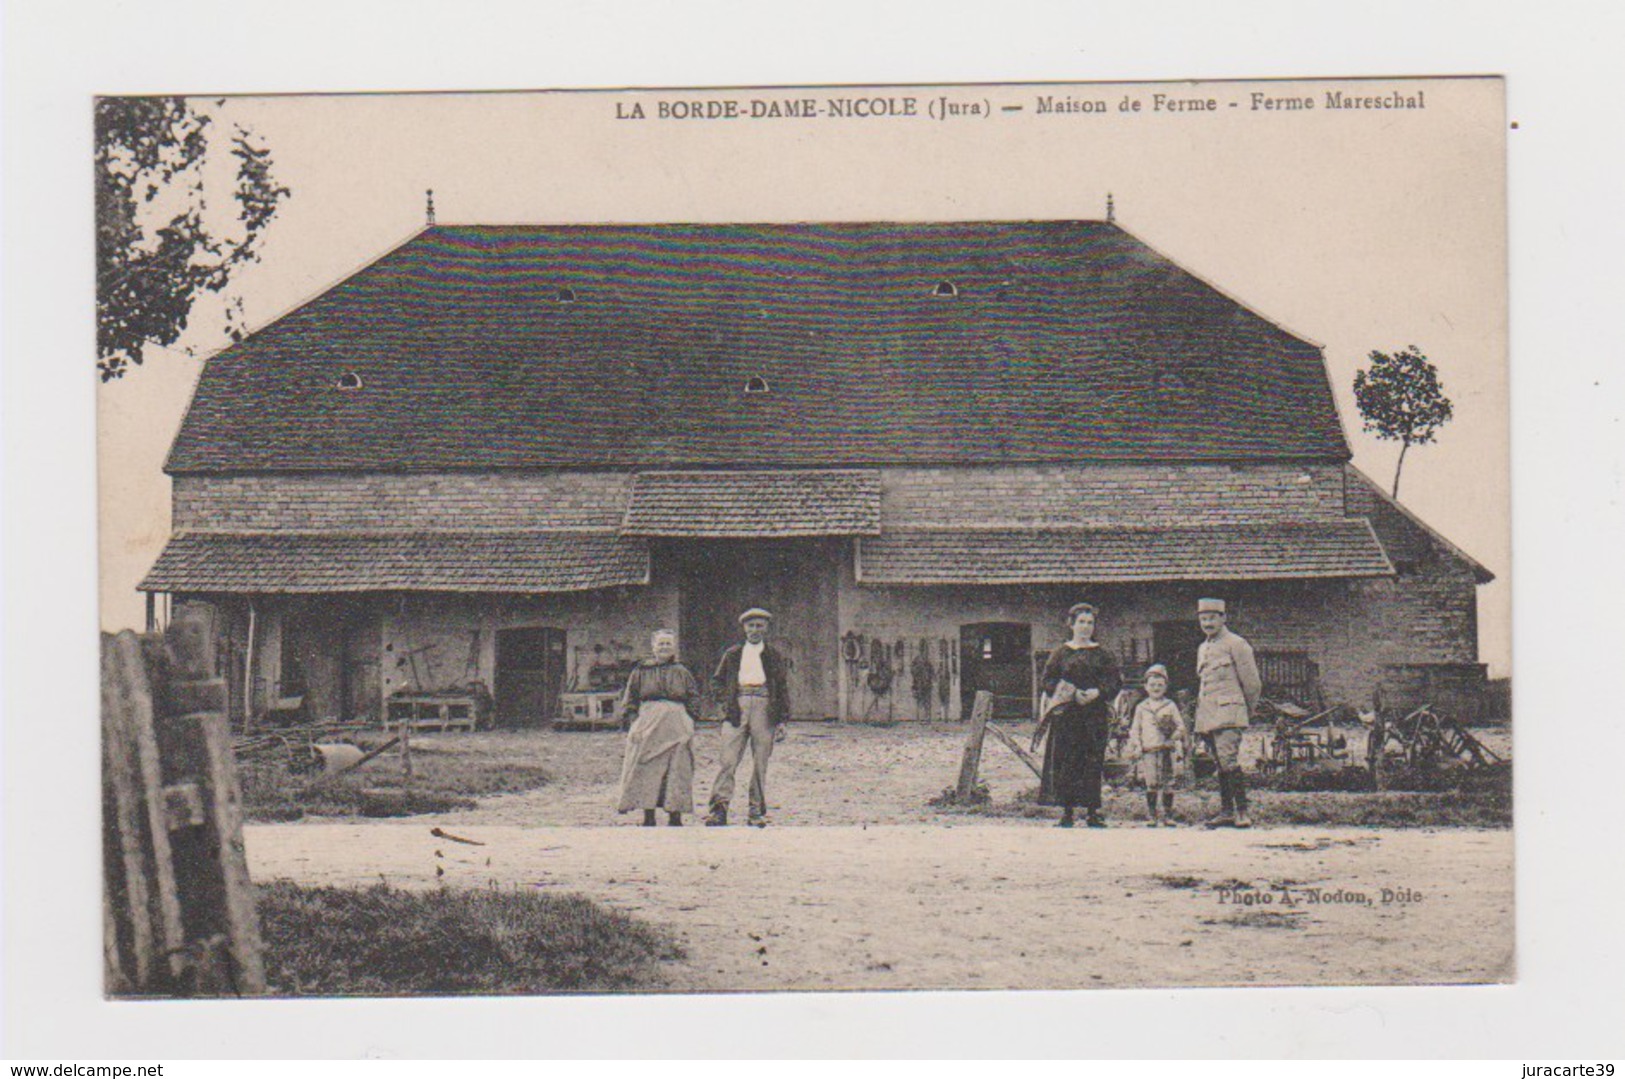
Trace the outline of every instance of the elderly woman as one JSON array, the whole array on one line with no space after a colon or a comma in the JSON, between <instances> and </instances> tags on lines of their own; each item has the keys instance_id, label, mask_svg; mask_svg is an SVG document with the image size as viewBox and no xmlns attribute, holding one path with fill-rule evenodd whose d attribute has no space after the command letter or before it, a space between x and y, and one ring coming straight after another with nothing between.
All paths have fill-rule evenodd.
<instances>
[{"instance_id":1,"label":"elderly woman","mask_svg":"<svg viewBox=\"0 0 1625 1079\"><path fill-rule=\"evenodd\" d=\"M1121 688L1121 677L1115 658L1093 638L1097 611L1090 604L1078 603L1067 612L1071 638L1054 650L1046 664L1041 681L1048 705L1034 743L1047 732L1040 790L1040 804L1062 806L1059 827L1074 828L1076 808L1085 808L1089 827L1106 827L1101 812L1104 759L1111 728L1110 705Z\"/></svg>"},{"instance_id":2,"label":"elderly woman","mask_svg":"<svg viewBox=\"0 0 1625 1079\"><path fill-rule=\"evenodd\" d=\"M677 660L676 634L662 629L651 636L652 657L641 662L632 672L622 698L622 718L630 723L621 779L620 813L643 809L643 826L654 827L657 809L666 809L671 826L681 826L683 814L692 810L694 761L693 748L694 725L690 710L699 700L699 687L692 673Z\"/></svg>"}]
</instances>

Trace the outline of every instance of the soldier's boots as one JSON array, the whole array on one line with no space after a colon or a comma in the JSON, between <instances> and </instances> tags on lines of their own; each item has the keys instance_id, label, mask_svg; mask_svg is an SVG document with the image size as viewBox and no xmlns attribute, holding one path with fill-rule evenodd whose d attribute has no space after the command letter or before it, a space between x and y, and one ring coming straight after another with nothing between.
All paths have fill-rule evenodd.
<instances>
[{"instance_id":1,"label":"soldier's boots","mask_svg":"<svg viewBox=\"0 0 1625 1079\"><path fill-rule=\"evenodd\" d=\"M1237 772L1233 778L1232 796L1234 804L1234 826L1241 829L1250 828L1252 824L1248 811L1248 797L1243 773Z\"/></svg>"},{"instance_id":2,"label":"soldier's boots","mask_svg":"<svg viewBox=\"0 0 1625 1079\"><path fill-rule=\"evenodd\" d=\"M724 806L713 806L704 820L705 826L714 827L726 826L728 822L728 809Z\"/></svg>"},{"instance_id":3,"label":"soldier's boots","mask_svg":"<svg viewBox=\"0 0 1625 1079\"><path fill-rule=\"evenodd\" d=\"M1233 773L1222 771L1217 775L1221 798L1221 812L1205 821L1205 826L1209 828L1231 827L1236 824Z\"/></svg>"}]
</instances>

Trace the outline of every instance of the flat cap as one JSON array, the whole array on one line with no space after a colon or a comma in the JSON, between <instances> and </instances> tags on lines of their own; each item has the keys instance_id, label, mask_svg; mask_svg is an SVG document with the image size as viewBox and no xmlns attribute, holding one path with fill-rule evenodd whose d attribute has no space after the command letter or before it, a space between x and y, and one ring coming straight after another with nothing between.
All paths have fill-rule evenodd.
<instances>
[{"instance_id":1,"label":"flat cap","mask_svg":"<svg viewBox=\"0 0 1625 1079\"><path fill-rule=\"evenodd\" d=\"M759 619L771 621L774 616L768 611L759 607L753 607L739 615L738 621L742 624L749 620L755 619Z\"/></svg>"},{"instance_id":2,"label":"flat cap","mask_svg":"<svg viewBox=\"0 0 1625 1079\"><path fill-rule=\"evenodd\" d=\"M1217 613L1222 614L1226 613L1226 605L1224 599L1212 598L1203 598L1198 600L1198 613Z\"/></svg>"}]
</instances>

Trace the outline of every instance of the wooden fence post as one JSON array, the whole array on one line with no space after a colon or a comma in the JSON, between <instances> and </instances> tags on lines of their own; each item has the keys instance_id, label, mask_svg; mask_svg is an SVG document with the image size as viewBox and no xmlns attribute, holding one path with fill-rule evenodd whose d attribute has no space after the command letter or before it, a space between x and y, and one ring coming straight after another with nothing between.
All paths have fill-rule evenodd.
<instances>
[{"instance_id":1,"label":"wooden fence post","mask_svg":"<svg viewBox=\"0 0 1625 1079\"><path fill-rule=\"evenodd\" d=\"M254 894L242 842L241 803L229 726L226 682L216 675L214 610L204 604L178 607L164 637L104 636L103 672L105 921L108 993L152 995L247 995L266 991Z\"/></svg>"},{"instance_id":2,"label":"wooden fence post","mask_svg":"<svg viewBox=\"0 0 1625 1079\"><path fill-rule=\"evenodd\" d=\"M110 937L103 945L110 962L106 984L109 992L174 992L184 971L182 921L175 881L169 833L161 799L152 796L162 787L152 701L141 640L131 631L103 637L102 680L104 897L110 910L104 913L104 926Z\"/></svg>"},{"instance_id":3,"label":"wooden fence post","mask_svg":"<svg viewBox=\"0 0 1625 1079\"><path fill-rule=\"evenodd\" d=\"M956 789L956 799L962 804L969 802L973 794L977 780L987 725L992 713L993 697L990 691L982 690L975 694L972 711L967 724L967 736L958 783Z\"/></svg>"},{"instance_id":4,"label":"wooden fence post","mask_svg":"<svg viewBox=\"0 0 1625 1079\"><path fill-rule=\"evenodd\" d=\"M1011 735L997 724L988 721L986 727L987 731L992 734L1009 749L1033 772L1035 776L1042 780L1042 766L1040 761Z\"/></svg>"}]
</instances>

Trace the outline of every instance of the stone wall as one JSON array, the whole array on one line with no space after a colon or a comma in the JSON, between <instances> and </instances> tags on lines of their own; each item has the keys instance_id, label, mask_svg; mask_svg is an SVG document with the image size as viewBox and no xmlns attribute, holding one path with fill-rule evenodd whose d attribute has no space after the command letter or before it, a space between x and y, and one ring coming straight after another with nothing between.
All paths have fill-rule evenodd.
<instances>
[{"instance_id":1,"label":"stone wall","mask_svg":"<svg viewBox=\"0 0 1625 1079\"><path fill-rule=\"evenodd\" d=\"M911 656L920 640L949 639L956 654L961 626L988 622L1029 623L1034 652L1046 652L1065 640L1064 613L1071 604L1085 599L1101 608L1097 636L1120 656L1167 660L1153 651L1154 627L1159 623L1195 622L1196 599L1208 594L1226 598L1233 614L1229 624L1261 651L1302 654L1317 664L1326 701L1368 708L1387 664L1476 663L1476 588L1471 574L1449 560L1435 559L1396 578L1359 581L1179 583L1082 588L1065 587L869 588L843 579L840 631L886 641L902 641ZM842 662L842 714L848 718L913 719L918 711L907 668L896 671L889 699L876 700L861 674ZM951 688L947 719L960 717L960 686ZM940 706L933 706L930 718L943 718Z\"/></svg>"},{"instance_id":2,"label":"stone wall","mask_svg":"<svg viewBox=\"0 0 1625 1079\"><path fill-rule=\"evenodd\" d=\"M1369 515L1401 571L1395 579L1075 587L872 588L855 583L849 554L841 556L836 635L818 661L838 667L838 714L867 719L959 718L960 686L953 685L945 708L937 691L922 709L910 680L911 660L923 651L937 667L944 647L957 655L961 626L991 622L1028 623L1034 652L1048 651L1064 638L1063 611L1082 597L1101 605L1100 637L1125 657L1150 657L1157 623L1193 621L1196 598L1215 593L1232 602L1232 625L1262 650L1302 653L1319 665L1326 698L1366 707L1386 665L1477 662L1476 583L1472 568L1412 521L1363 489L1350 502L1342 467L1265 465L1015 467L883 470L883 528L1182 524L1334 519ZM175 479L175 529L334 531L469 529L613 529L623 517L632 482L630 474L573 472L468 474L181 476ZM642 652L653 627L680 624L675 571L656 558L651 586L535 597L459 596L374 597L366 601L377 648L358 649L378 664L364 685L381 699L410 683L399 657L422 647L442 656L439 669L494 684L495 632L508 627L551 626L566 630L572 670L593 650ZM887 694L874 694L862 666L843 655L843 643L858 638L904 646ZM267 652L278 648L282 625L274 616L256 629ZM260 677L273 682L279 673L268 665Z\"/></svg>"},{"instance_id":3,"label":"stone wall","mask_svg":"<svg viewBox=\"0 0 1625 1079\"><path fill-rule=\"evenodd\" d=\"M935 526L963 528L1122 525L1191 525L1337 519L1344 516L1343 470L1338 465L1095 465L883 470L882 528Z\"/></svg>"},{"instance_id":4,"label":"stone wall","mask_svg":"<svg viewBox=\"0 0 1625 1079\"><path fill-rule=\"evenodd\" d=\"M548 529L569 530L614 529L622 523L631 487L631 474L578 472L485 472L434 474L366 474L338 473L303 475L176 476L173 485L173 527L177 530L259 531L496 530Z\"/></svg>"},{"instance_id":5,"label":"stone wall","mask_svg":"<svg viewBox=\"0 0 1625 1079\"><path fill-rule=\"evenodd\" d=\"M1096 465L882 470L882 527L995 527L1192 524L1334 519L1344 516L1342 469L1333 465L1290 466L1278 465ZM625 472L491 472L422 474L266 474L174 477L173 517L176 530L262 531L329 531L553 528L587 530L619 527L626 510L633 477Z\"/></svg>"}]
</instances>

